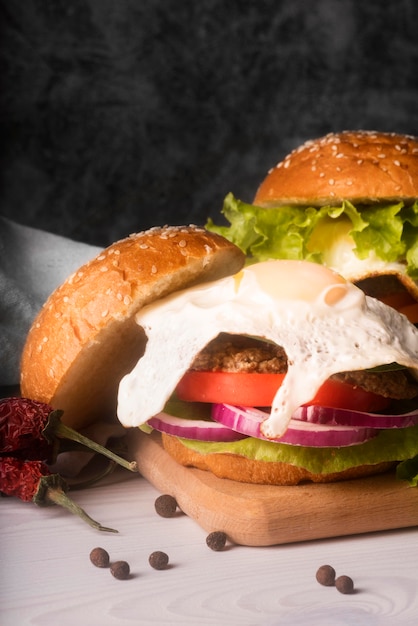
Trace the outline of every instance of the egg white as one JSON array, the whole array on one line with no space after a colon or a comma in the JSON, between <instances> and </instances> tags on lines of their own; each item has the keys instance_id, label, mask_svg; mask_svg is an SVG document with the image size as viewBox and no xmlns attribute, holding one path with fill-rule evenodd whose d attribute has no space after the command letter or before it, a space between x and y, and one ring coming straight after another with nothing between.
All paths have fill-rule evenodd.
<instances>
[{"instance_id":1,"label":"egg white","mask_svg":"<svg viewBox=\"0 0 418 626\"><path fill-rule=\"evenodd\" d=\"M292 414L298 407L312 399L322 384L334 373L364 369L395 362L410 368L418 378L418 331L404 316L373 298L368 297L358 288L323 266L303 261L279 261L260 263L247 267L236 275L178 292L143 308L137 315L136 322L144 328L148 339L145 352L132 371L120 383L118 398L118 418L125 427L139 426L162 410L182 377L200 351L221 332L261 337L282 346L288 356L288 371L274 398L270 415L262 425L262 433L271 439L281 436L286 430Z\"/></svg>"}]
</instances>

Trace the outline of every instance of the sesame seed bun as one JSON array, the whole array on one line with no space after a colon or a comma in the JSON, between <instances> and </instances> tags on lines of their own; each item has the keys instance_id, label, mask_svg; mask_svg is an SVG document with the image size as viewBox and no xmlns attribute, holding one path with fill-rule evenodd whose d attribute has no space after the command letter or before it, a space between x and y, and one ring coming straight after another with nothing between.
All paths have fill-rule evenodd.
<instances>
[{"instance_id":1,"label":"sesame seed bun","mask_svg":"<svg viewBox=\"0 0 418 626\"><path fill-rule=\"evenodd\" d=\"M218 235L194 226L154 228L131 236L113 244L67 279L49 298L36 318L28 335L21 362L21 395L47 403L64 411L63 421L75 428L83 427L99 418L114 417L116 413L117 391L120 379L132 369L144 351L146 339L143 331L135 322L135 313L145 305L172 292L198 283L217 279L237 272L244 265L244 255L237 247Z\"/></svg>"},{"instance_id":2,"label":"sesame seed bun","mask_svg":"<svg viewBox=\"0 0 418 626\"><path fill-rule=\"evenodd\" d=\"M345 131L340 133L331 133L318 139L308 141L293 151L288 156L269 172L257 191L254 203L261 206L278 206L288 204L319 206L327 204L340 204L344 199L356 204L380 202L384 200L401 200L410 201L418 198L418 138L413 136L367 131Z\"/></svg>"}]
</instances>

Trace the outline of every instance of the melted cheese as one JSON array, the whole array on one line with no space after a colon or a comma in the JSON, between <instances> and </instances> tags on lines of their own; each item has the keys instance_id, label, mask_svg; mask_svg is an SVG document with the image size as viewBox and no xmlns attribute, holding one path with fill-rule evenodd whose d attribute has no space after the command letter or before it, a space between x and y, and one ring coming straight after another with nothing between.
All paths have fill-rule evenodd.
<instances>
[{"instance_id":1,"label":"melted cheese","mask_svg":"<svg viewBox=\"0 0 418 626\"><path fill-rule=\"evenodd\" d=\"M247 267L236 275L176 293L145 307L138 313L136 321L146 332L148 340L145 352L131 373L121 380L118 398L118 418L125 427L139 426L161 410L197 354L221 332L250 335L267 339L283 347L288 357L288 372L273 401L271 413L262 426L263 435L271 438L278 437L285 432L292 414L298 407L312 399L321 385L333 374L345 371L359 370L393 362L409 367L418 376L418 330L394 310L367 296L360 290L323 266L302 261L270 261Z\"/></svg>"}]
</instances>

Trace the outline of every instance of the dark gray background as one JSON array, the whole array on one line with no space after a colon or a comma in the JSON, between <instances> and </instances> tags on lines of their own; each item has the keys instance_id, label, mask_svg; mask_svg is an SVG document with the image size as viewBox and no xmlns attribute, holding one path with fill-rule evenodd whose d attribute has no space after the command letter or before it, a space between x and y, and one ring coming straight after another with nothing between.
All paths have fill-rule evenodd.
<instances>
[{"instance_id":1,"label":"dark gray background","mask_svg":"<svg viewBox=\"0 0 418 626\"><path fill-rule=\"evenodd\" d=\"M362 128L418 134L418 2L414 0L269 0L263 1L173 0L0 0L1 40L1 123L3 127L0 214L22 223L100 245L149 226L167 223L204 223L209 215L218 218L224 197L229 191L249 202L268 169L303 140L333 131Z\"/></svg>"}]
</instances>

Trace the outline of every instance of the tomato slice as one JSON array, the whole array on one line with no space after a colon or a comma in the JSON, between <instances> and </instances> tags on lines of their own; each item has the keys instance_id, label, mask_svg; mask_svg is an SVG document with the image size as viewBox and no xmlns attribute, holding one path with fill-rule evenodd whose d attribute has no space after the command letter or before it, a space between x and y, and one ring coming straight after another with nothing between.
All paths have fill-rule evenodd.
<instances>
[{"instance_id":1,"label":"tomato slice","mask_svg":"<svg viewBox=\"0 0 418 626\"><path fill-rule=\"evenodd\" d=\"M212 371L203 371L189 370L184 376L177 386L177 394L180 399L191 402L225 403L234 405L253 406L270 406L277 390L284 378L285 374L236 372Z\"/></svg>"},{"instance_id":2,"label":"tomato slice","mask_svg":"<svg viewBox=\"0 0 418 626\"><path fill-rule=\"evenodd\" d=\"M189 370L180 381L177 387L177 394L180 400L191 402L220 403L252 407L266 407L271 405L277 390L283 381L285 374L211 371L203 371ZM313 400L309 403L334 408L342 408L367 412L377 412L383 410L389 403L387 398L337 380L329 379L321 387Z\"/></svg>"}]
</instances>

